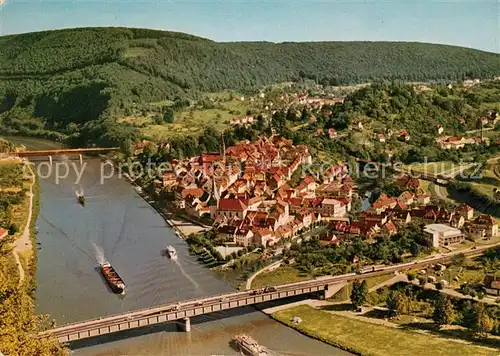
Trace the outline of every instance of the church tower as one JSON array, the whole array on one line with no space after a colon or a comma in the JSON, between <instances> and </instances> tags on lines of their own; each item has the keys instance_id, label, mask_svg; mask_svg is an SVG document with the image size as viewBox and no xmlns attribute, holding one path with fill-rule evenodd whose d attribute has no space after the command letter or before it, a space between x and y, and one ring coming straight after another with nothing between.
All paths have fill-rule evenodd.
<instances>
[{"instance_id":1,"label":"church tower","mask_svg":"<svg viewBox=\"0 0 500 356\"><path fill-rule=\"evenodd\" d=\"M220 155L222 162L225 167L226 163L226 150L224 138L224 134L222 131L221 136L219 151L220 149Z\"/></svg>"}]
</instances>

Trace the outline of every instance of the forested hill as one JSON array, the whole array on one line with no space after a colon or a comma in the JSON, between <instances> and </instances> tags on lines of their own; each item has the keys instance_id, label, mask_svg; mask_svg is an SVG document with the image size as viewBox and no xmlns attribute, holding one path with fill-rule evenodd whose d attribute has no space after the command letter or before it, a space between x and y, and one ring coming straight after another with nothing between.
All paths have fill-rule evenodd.
<instances>
[{"instance_id":1,"label":"forested hill","mask_svg":"<svg viewBox=\"0 0 500 356\"><path fill-rule=\"evenodd\" d=\"M31 125L33 129L59 130L71 123L78 126L85 122L117 115L136 104L192 96L199 92L212 92L226 89L245 90L272 83L308 78L332 84L354 83L381 78L420 81L436 79L457 80L467 77L479 78L500 75L500 55L476 50L451 46L419 43L385 42L357 42L275 43L253 42L219 43L186 34L153 30L118 28L83 28L25 34L0 37L0 117L5 125L14 129Z\"/></svg>"}]
</instances>

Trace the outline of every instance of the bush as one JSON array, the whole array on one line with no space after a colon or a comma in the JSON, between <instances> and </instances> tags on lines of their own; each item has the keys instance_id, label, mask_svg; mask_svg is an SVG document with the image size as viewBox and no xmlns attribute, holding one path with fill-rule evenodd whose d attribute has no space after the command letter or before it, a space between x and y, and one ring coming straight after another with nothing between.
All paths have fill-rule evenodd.
<instances>
[{"instance_id":1,"label":"bush","mask_svg":"<svg viewBox=\"0 0 500 356\"><path fill-rule=\"evenodd\" d=\"M19 231L19 229L17 225L15 224L11 224L8 231L9 235L13 235Z\"/></svg>"},{"instance_id":2,"label":"bush","mask_svg":"<svg viewBox=\"0 0 500 356\"><path fill-rule=\"evenodd\" d=\"M435 284L437 290L442 290L444 287L442 282L439 282Z\"/></svg>"},{"instance_id":3,"label":"bush","mask_svg":"<svg viewBox=\"0 0 500 356\"><path fill-rule=\"evenodd\" d=\"M413 273L409 273L408 272L407 277L409 281L413 281L416 277L417 276Z\"/></svg>"}]
</instances>

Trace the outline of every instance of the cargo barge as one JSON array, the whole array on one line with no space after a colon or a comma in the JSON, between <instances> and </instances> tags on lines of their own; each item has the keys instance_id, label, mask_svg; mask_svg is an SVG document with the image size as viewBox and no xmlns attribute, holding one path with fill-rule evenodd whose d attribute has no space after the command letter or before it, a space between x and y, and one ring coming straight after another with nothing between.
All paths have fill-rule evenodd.
<instances>
[{"instance_id":1,"label":"cargo barge","mask_svg":"<svg viewBox=\"0 0 500 356\"><path fill-rule=\"evenodd\" d=\"M83 206L85 206L85 197L82 195L78 195L78 202Z\"/></svg>"},{"instance_id":2,"label":"cargo barge","mask_svg":"<svg viewBox=\"0 0 500 356\"><path fill-rule=\"evenodd\" d=\"M125 294L125 287L126 287L124 282L109 262L105 262L100 264L101 272L111 288L114 293Z\"/></svg>"},{"instance_id":3,"label":"cargo barge","mask_svg":"<svg viewBox=\"0 0 500 356\"><path fill-rule=\"evenodd\" d=\"M238 351L245 355L250 356L271 356L267 349L260 345L253 339L249 336L245 334L241 334L234 337L232 341L234 347Z\"/></svg>"}]
</instances>

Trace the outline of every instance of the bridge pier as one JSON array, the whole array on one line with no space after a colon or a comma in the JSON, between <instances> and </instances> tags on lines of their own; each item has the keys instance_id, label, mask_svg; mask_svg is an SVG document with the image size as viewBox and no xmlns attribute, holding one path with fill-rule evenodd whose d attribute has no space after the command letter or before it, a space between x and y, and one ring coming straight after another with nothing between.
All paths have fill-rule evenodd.
<instances>
[{"instance_id":1,"label":"bridge pier","mask_svg":"<svg viewBox=\"0 0 500 356\"><path fill-rule=\"evenodd\" d=\"M191 332L191 326L190 319L191 318L187 317L183 319L178 321L177 324L179 328L185 332Z\"/></svg>"},{"instance_id":2,"label":"bridge pier","mask_svg":"<svg viewBox=\"0 0 500 356\"><path fill-rule=\"evenodd\" d=\"M53 163L52 158L52 156L48 156L50 165L54 164Z\"/></svg>"},{"instance_id":3,"label":"bridge pier","mask_svg":"<svg viewBox=\"0 0 500 356\"><path fill-rule=\"evenodd\" d=\"M321 295L321 299L328 299L332 297L343 288L346 284L345 282L341 283L331 284L326 285L324 291L323 295Z\"/></svg>"}]
</instances>

